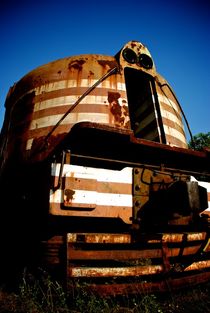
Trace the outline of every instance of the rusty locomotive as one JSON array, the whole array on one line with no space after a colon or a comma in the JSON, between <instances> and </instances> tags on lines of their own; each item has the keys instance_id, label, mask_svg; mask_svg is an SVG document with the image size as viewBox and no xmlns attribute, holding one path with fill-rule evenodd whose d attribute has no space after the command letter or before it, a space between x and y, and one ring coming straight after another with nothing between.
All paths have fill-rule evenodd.
<instances>
[{"instance_id":1,"label":"rusty locomotive","mask_svg":"<svg viewBox=\"0 0 210 313\"><path fill-rule=\"evenodd\" d=\"M10 88L5 104L5 117L1 133L0 154L1 162L0 166L1 209L1 232L2 260L1 272L12 275L24 266L40 265L68 281L72 279L90 282L92 287L103 293L115 293L134 292L142 290L158 290L177 289L187 285L204 282L210 279L209 203L210 159L208 149L201 152L188 149L183 122L183 112L176 96L168 82L156 71L154 61L148 49L140 42L130 41L114 56L88 54L64 58L39 67L26 75Z\"/></svg>"}]
</instances>

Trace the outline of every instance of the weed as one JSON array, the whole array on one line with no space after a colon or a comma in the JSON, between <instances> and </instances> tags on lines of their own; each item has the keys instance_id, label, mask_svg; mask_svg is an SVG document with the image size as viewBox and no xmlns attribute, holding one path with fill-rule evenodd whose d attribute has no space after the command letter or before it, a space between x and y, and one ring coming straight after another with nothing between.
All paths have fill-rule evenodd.
<instances>
[{"instance_id":1,"label":"weed","mask_svg":"<svg viewBox=\"0 0 210 313\"><path fill-rule=\"evenodd\" d=\"M23 277L22 281L20 285L20 293L19 295L26 308L28 313L49 313L68 312L68 308L65 294L60 284L56 281L52 281L50 276L45 272L41 275L39 281L31 274L26 271L24 271Z\"/></svg>"},{"instance_id":2,"label":"weed","mask_svg":"<svg viewBox=\"0 0 210 313\"><path fill-rule=\"evenodd\" d=\"M146 294L138 291L135 295L126 295L119 297L115 296L105 298L92 291L87 284L76 282L72 282L71 288L67 291L62 288L61 284L54 280L45 272L41 270L38 278L25 270L21 279L18 292L6 292L0 288L0 313L99 313L174 313L210 313L210 308L209 283L202 286L195 287L190 290L183 292L173 292L163 295Z\"/></svg>"}]
</instances>

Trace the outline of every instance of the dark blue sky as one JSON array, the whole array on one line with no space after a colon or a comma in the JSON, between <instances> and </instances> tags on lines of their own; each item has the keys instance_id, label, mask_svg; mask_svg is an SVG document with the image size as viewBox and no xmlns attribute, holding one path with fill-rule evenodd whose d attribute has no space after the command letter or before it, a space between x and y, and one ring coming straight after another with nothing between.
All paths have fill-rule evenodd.
<instances>
[{"instance_id":1,"label":"dark blue sky","mask_svg":"<svg viewBox=\"0 0 210 313\"><path fill-rule=\"evenodd\" d=\"M2 126L4 115L4 103L9 87L34 68L57 59L73 55L92 53L115 55L125 43L131 40L137 40L145 44L151 52L158 72L168 80L175 92L187 117L193 134L210 131L210 4L209 0L156 1L152 0L138 1L131 0L123 1L83 1L59 0L55 1L43 0L1 0L0 11L0 36L1 40L0 59L1 74L0 79L0 125Z\"/></svg>"}]
</instances>

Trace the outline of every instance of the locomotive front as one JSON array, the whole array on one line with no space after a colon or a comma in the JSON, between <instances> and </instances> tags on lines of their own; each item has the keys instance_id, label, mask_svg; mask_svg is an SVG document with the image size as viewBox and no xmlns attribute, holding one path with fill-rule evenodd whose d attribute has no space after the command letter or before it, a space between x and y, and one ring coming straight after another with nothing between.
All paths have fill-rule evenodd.
<instances>
[{"instance_id":1,"label":"locomotive front","mask_svg":"<svg viewBox=\"0 0 210 313\"><path fill-rule=\"evenodd\" d=\"M182 117L182 110L172 89L165 79L157 72L151 54L143 44L131 40L114 57L99 55L82 55L61 59L38 68L26 75L10 89L6 102L6 113L1 135L1 187L4 191L6 207L14 211L13 204L7 202L12 186L16 186L14 193L17 205L22 208L22 212L15 212L19 225L13 225L15 232L19 231L23 242L27 235L27 245L23 245L22 252L25 257L28 247L37 246L36 252L31 252L30 262L35 259L67 278L94 279L105 293L110 291L106 281L114 279L118 282L112 289L115 293L124 291L128 284L127 280L132 279L133 290L140 286L146 277L145 289L167 289L168 284L162 274L172 277L171 287L177 288L189 281L197 282L209 279L210 275L208 220L206 214L201 213L208 208L207 183L200 184L190 176L209 175L209 157L204 153L188 152ZM193 279L191 274L198 270L197 276ZM204 267L208 272L201 274ZM26 224L30 225L26 231Z\"/></svg>"}]
</instances>

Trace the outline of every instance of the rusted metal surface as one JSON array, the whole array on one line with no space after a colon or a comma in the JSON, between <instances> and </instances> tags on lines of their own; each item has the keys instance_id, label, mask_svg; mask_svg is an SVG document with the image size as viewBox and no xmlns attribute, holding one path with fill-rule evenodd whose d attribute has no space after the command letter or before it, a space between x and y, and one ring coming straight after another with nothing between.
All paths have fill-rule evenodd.
<instances>
[{"instance_id":1,"label":"rusted metal surface","mask_svg":"<svg viewBox=\"0 0 210 313\"><path fill-rule=\"evenodd\" d=\"M69 276L72 277L92 277L96 276L101 277L119 277L123 276L128 277L143 275L151 275L158 274L162 272L163 272L163 267L159 265L153 265L155 266L151 266L131 267L133 268L125 266L120 268L121 267L107 268L103 267L103 268L98 267L96 268L88 268L82 267L78 268L74 267L75 268L69 268Z\"/></svg>"},{"instance_id":2,"label":"rusted metal surface","mask_svg":"<svg viewBox=\"0 0 210 313\"><path fill-rule=\"evenodd\" d=\"M184 277L171 279L165 278L160 281L152 282L146 281L136 282L132 282L132 284L124 283L116 283L112 285L107 283L108 284L87 285L88 290L92 290L94 292L104 296L114 295L131 294L141 294L158 292L169 292L177 290L187 286L192 286L202 283L208 282L210 279L210 271L205 273L201 273Z\"/></svg>"},{"instance_id":3,"label":"rusted metal surface","mask_svg":"<svg viewBox=\"0 0 210 313\"><path fill-rule=\"evenodd\" d=\"M105 251L101 250L95 250L91 251L87 250L79 250L78 248L72 249L74 248L70 249L69 250L68 256L70 260L78 259L83 260L117 260L121 261L126 260L136 260L136 264L141 258L158 258L162 257L162 252L161 248L154 250L122 250L117 250L117 248L110 250ZM178 256L179 254L179 249L174 248L176 249L169 249L172 251L172 255L174 256Z\"/></svg>"},{"instance_id":4,"label":"rusted metal surface","mask_svg":"<svg viewBox=\"0 0 210 313\"><path fill-rule=\"evenodd\" d=\"M206 231L193 231L190 227L194 222L192 217L188 210L194 214L203 210L200 206L195 190L188 192L191 176L173 170L169 171L164 168L152 169L143 166L131 169L129 183L129 192L133 199L133 210L125 221L123 214L114 207L110 211L104 206L100 208L100 215L95 211L95 207L92 203L92 210L87 213L84 206L79 206L74 214L75 204L65 206L65 213L56 211L60 214L84 216L113 217L121 219L134 227L132 234L80 233L71 233L67 234L66 257L67 263L66 274L69 279L97 279L102 278L110 279L115 277L147 279L160 275L167 275L173 280L173 275L182 275L185 283L186 272L198 272L208 267L208 259L204 262L200 261L208 249L208 235ZM124 192L123 182L128 182L121 175L124 170L113 171L87 168L80 166L64 165L62 171L64 179L62 183L67 187L75 190L79 188L83 189L83 195L85 200L85 192L95 190L107 193L120 192ZM188 228L188 232L182 233L174 229L170 232L156 233L153 227L154 220L156 226L172 225L178 227L183 226ZM60 164L55 164L52 173L54 181L54 187L58 185ZM148 227L149 233L153 230L153 235L143 235L142 231L145 232ZM112 177L118 177L118 184L114 186ZM164 198L169 190L168 203ZM192 193L196 200L192 206ZM55 201L51 201L51 208L55 205ZM71 153L71 161L76 156ZM97 185L94 179L99 176ZM172 193L170 188L176 186ZM164 204L167 211L163 212ZM200 282L206 277L201 276ZM63 192L63 199L65 199L65 192ZM151 286L151 281L146 287ZM175 198L179 195L179 201ZM178 187L181 182L182 188ZM56 212L52 210L52 215ZM193 180L192 184L197 183ZM155 207L153 202L154 195Z\"/></svg>"},{"instance_id":5,"label":"rusted metal surface","mask_svg":"<svg viewBox=\"0 0 210 313\"><path fill-rule=\"evenodd\" d=\"M144 227L144 224L156 224L161 223L162 227L165 224L172 224L177 222L178 216L180 218L186 214L185 210L191 209L185 205L185 209L182 205L182 201L186 203L185 199L188 195L184 194L185 192L184 188L180 189L176 187L177 181L185 187L189 179L189 177L185 175L176 175L172 172L153 170L148 169L145 167L141 168L134 168L133 198L134 208L134 221ZM174 187L176 189L175 194L170 190ZM179 202L176 201L177 194L179 197ZM189 216L187 219L187 223L189 223ZM179 218L179 225L181 223Z\"/></svg>"},{"instance_id":6,"label":"rusted metal surface","mask_svg":"<svg viewBox=\"0 0 210 313\"><path fill-rule=\"evenodd\" d=\"M72 233L68 233L67 236L67 242L70 243L76 242L93 243L108 243L115 244L113 243L119 244L119 243L123 244L127 244L131 243L132 237L131 239L131 234L116 234L98 233L94 234L88 233L78 233L80 234Z\"/></svg>"},{"instance_id":7,"label":"rusted metal surface","mask_svg":"<svg viewBox=\"0 0 210 313\"><path fill-rule=\"evenodd\" d=\"M20 216L13 231L22 230L21 225L28 225L29 211L36 221L36 229L23 231L22 240L28 232L27 247L40 240L40 263L45 265L54 272L58 271L65 280L89 279L93 282L92 287L105 294L113 294L146 291L176 289L188 284L203 282L210 278L210 248L209 231L210 215L209 210L210 154L208 149L201 152L188 150L182 119L182 110L174 92L168 83L156 70L154 61L148 49L139 42L129 41L115 56L91 55L83 55L61 59L42 66L29 73L10 89L6 102L6 114L1 135L0 154L2 175L0 179L0 187L7 203L15 185L13 204L8 204L7 212L14 212L14 202L23 212ZM206 181L199 181L199 177L204 177Z\"/></svg>"},{"instance_id":8,"label":"rusted metal surface","mask_svg":"<svg viewBox=\"0 0 210 313\"><path fill-rule=\"evenodd\" d=\"M14 86L7 99L6 105L6 109L14 113L10 118L10 122L13 126L13 129L17 129L21 140L20 152L23 157L28 155L33 148L37 146L39 141L45 138L55 125L76 101L105 74L117 64L114 57L98 55L82 55L58 60L40 67L31 72L24 77ZM54 131L49 142L53 149L58 141L62 139L64 134L68 133L73 125L78 122L85 120L119 126L120 120L120 127L128 127L129 124L126 94L125 86L122 75L115 75L108 78L86 96L76 108L65 119ZM8 143L7 149L13 149L10 145L10 140L17 140L15 133L5 129ZM21 114L21 120L18 119Z\"/></svg>"},{"instance_id":9,"label":"rusted metal surface","mask_svg":"<svg viewBox=\"0 0 210 313\"><path fill-rule=\"evenodd\" d=\"M143 91L143 85L139 75L137 79L138 83L133 81L132 86L131 97L129 97L129 90L127 90L129 107L134 99L138 104L136 112L138 127L143 130L142 134L146 134L146 137L140 137L147 139L153 140L165 143L172 146L176 146L186 148L187 146L186 138L182 120L181 109L177 99L172 89L166 80L157 72L151 55L147 48L139 42L131 41L126 44L120 52L118 56L122 68L124 72L129 68L131 73L129 79L136 75L137 71L140 72L139 69L145 74L149 74L143 79L147 78L151 85L147 87L147 92ZM158 132L153 127L155 118L157 123L156 125ZM127 85L129 85L125 75L125 80ZM135 93L138 93L138 98L135 98ZM149 93L150 95L150 105L149 102ZM149 107L152 109L148 112ZM142 88L138 88L140 84ZM152 110L154 115L152 116Z\"/></svg>"},{"instance_id":10,"label":"rusted metal surface","mask_svg":"<svg viewBox=\"0 0 210 313\"><path fill-rule=\"evenodd\" d=\"M70 131L73 125L84 120L108 125L122 129L128 129L135 132L135 126L131 127L130 119L134 125L141 125L143 131L141 138L155 140L174 146L187 147L179 105L168 84L156 71L151 55L147 48L139 42L132 41L126 44L115 57L99 55L82 55L61 59L39 67L26 75L10 89L5 105L6 109L5 120L2 131L5 137L2 147L3 157L5 161L10 154L16 154L24 160L42 160L48 156ZM132 105L127 97L126 84L124 70L130 69L143 74L141 82L148 81L147 92L142 88L136 88L137 96L142 101L146 94L150 95L151 111L147 113L149 102L138 106L142 111L134 115ZM135 54L135 62L126 57L125 51L129 50ZM156 132L156 136L147 136L148 129L149 133ZM14 150L17 140L20 140L18 149ZM47 150L42 151L46 139ZM112 69L119 69L111 74L107 75ZM101 84L97 84L102 79Z\"/></svg>"},{"instance_id":11,"label":"rusted metal surface","mask_svg":"<svg viewBox=\"0 0 210 313\"><path fill-rule=\"evenodd\" d=\"M158 166L159 169L171 170L186 173L190 175L200 174L206 176L208 180L210 176L210 154L206 151L197 151L176 147L175 147L134 137L132 132L120 129L114 129L106 125L101 125L94 123L83 122L78 124L73 127L71 133L66 138L65 143L71 142L72 154L83 155L84 158L90 156L94 159L95 164L97 164L97 158L105 162L116 162L116 166L124 167L126 166L138 167L138 165L151 166ZM77 137L77 141L72 140ZM91 141L87 139L91 137ZM118 145L114 144L118 141Z\"/></svg>"},{"instance_id":12,"label":"rusted metal surface","mask_svg":"<svg viewBox=\"0 0 210 313\"><path fill-rule=\"evenodd\" d=\"M50 214L70 216L75 216L120 218L126 223L131 223L132 209L132 168L126 168L121 171L108 170L104 169L99 169L65 164L63 170L62 177L62 184L59 189L55 189L58 183L58 179L61 166L60 164L52 164L52 176L54 180L50 197Z\"/></svg>"},{"instance_id":13,"label":"rusted metal surface","mask_svg":"<svg viewBox=\"0 0 210 313\"><path fill-rule=\"evenodd\" d=\"M210 277L210 255L205 252L204 242L208 245L208 234L204 232L191 232L187 233L180 233L144 234L140 242L131 242L132 238L130 234L90 233L68 233L66 239L55 237L50 243L54 242L56 246L60 242L60 248L57 253L61 256L60 251L67 255L62 257L67 260L66 276L70 279L86 279L91 278L92 284L87 288L97 288L97 292L104 295L143 292L165 291L182 288L188 284L192 285L207 281ZM57 267L57 260L51 251L49 255L54 262ZM99 279L104 279L104 284L96 281ZM114 282L108 279L118 279ZM119 278L123 280L119 284ZM125 281L128 279L129 283ZM66 246L66 252L64 251Z\"/></svg>"}]
</instances>

